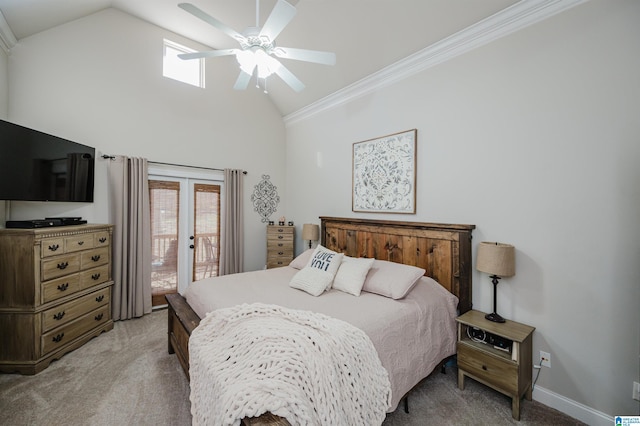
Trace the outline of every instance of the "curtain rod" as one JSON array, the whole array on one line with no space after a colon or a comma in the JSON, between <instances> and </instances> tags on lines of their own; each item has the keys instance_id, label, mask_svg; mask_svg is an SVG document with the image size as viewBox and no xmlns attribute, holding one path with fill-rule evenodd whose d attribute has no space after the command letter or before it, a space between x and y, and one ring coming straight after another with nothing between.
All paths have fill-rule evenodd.
<instances>
[{"instance_id":1,"label":"curtain rod","mask_svg":"<svg viewBox=\"0 0 640 426\"><path fill-rule=\"evenodd\" d=\"M160 162L148 160L149 163L161 165L184 167L196 168L201 169L219 171L224 171L224 169L199 166L184 165L180 164L172 163ZM115 156L104 154L106 155L102 155L103 160L104 159L111 159L111 160L115 159ZM248 171L245 171L241 172L245 175L247 175Z\"/></svg>"}]
</instances>

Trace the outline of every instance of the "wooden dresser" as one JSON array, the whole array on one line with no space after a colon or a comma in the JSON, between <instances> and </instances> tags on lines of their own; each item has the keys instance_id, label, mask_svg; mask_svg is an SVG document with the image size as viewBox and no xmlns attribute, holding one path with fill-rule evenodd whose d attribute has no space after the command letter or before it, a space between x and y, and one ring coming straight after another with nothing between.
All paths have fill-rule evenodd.
<instances>
[{"instance_id":1,"label":"wooden dresser","mask_svg":"<svg viewBox=\"0 0 640 426\"><path fill-rule=\"evenodd\" d=\"M295 227L286 225L279 226L275 225L267 225L267 269L286 266L293 260L294 252L294 243Z\"/></svg>"},{"instance_id":2,"label":"wooden dresser","mask_svg":"<svg viewBox=\"0 0 640 426\"><path fill-rule=\"evenodd\" d=\"M32 229L0 229L0 372L17 372L23 374L35 374L46 368L52 361L81 346L93 337L113 328L111 316L111 288L113 284L111 268L111 251L112 225L80 225Z\"/></svg>"}]
</instances>

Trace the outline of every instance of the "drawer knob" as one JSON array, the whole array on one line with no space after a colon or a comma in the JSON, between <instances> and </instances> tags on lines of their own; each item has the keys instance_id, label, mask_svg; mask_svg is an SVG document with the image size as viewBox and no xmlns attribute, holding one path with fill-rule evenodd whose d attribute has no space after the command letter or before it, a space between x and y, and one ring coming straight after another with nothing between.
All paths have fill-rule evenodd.
<instances>
[{"instance_id":1,"label":"drawer knob","mask_svg":"<svg viewBox=\"0 0 640 426\"><path fill-rule=\"evenodd\" d=\"M69 263L67 262L57 263L57 268L62 270L66 269L67 266L68 268Z\"/></svg>"},{"instance_id":2,"label":"drawer knob","mask_svg":"<svg viewBox=\"0 0 640 426\"><path fill-rule=\"evenodd\" d=\"M59 246L58 244L52 244L54 245L49 245L48 248L50 251L58 251L56 250L60 247Z\"/></svg>"},{"instance_id":3,"label":"drawer knob","mask_svg":"<svg viewBox=\"0 0 640 426\"><path fill-rule=\"evenodd\" d=\"M97 321L103 320L102 319L104 315L105 314L101 313L97 315L93 318Z\"/></svg>"},{"instance_id":4,"label":"drawer knob","mask_svg":"<svg viewBox=\"0 0 640 426\"><path fill-rule=\"evenodd\" d=\"M101 274L100 273L96 273L96 274L91 275L91 277L93 280L97 280L99 279Z\"/></svg>"},{"instance_id":5,"label":"drawer knob","mask_svg":"<svg viewBox=\"0 0 640 426\"><path fill-rule=\"evenodd\" d=\"M83 245L84 243L84 241L78 241L77 245L78 244L79 245Z\"/></svg>"},{"instance_id":6,"label":"drawer knob","mask_svg":"<svg viewBox=\"0 0 640 426\"><path fill-rule=\"evenodd\" d=\"M64 333L60 333L52 338L53 342L58 343L63 339L64 335Z\"/></svg>"},{"instance_id":7,"label":"drawer knob","mask_svg":"<svg viewBox=\"0 0 640 426\"><path fill-rule=\"evenodd\" d=\"M483 364L482 368L485 372L487 369L488 368L484 365Z\"/></svg>"},{"instance_id":8,"label":"drawer knob","mask_svg":"<svg viewBox=\"0 0 640 426\"><path fill-rule=\"evenodd\" d=\"M101 256L99 255L95 255L91 257L91 260L95 262L97 262L99 260Z\"/></svg>"},{"instance_id":9,"label":"drawer knob","mask_svg":"<svg viewBox=\"0 0 640 426\"><path fill-rule=\"evenodd\" d=\"M61 291L66 291L68 289L69 285L69 283L65 283L57 286L57 289Z\"/></svg>"},{"instance_id":10,"label":"drawer knob","mask_svg":"<svg viewBox=\"0 0 640 426\"><path fill-rule=\"evenodd\" d=\"M278 232L283 232L283 230L284 229L280 228L279 227Z\"/></svg>"},{"instance_id":11,"label":"drawer knob","mask_svg":"<svg viewBox=\"0 0 640 426\"><path fill-rule=\"evenodd\" d=\"M105 238L107 237L101 237L100 239L99 237L99 242L101 243L105 243L107 239Z\"/></svg>"},{"instance_id":12,"label":"drawer knob","mask_svg":"<svg viewBox=\"0 0 640 426\"><path fill-rule=\"evenodd\" d=\"M53 318L56 320L60 320L64 317L65 313L63 310L62 312L60 312L56 314L54 314Z\"/></svg>"},{"instance_id":13,"label":"drawer knob","mask_svg":"<svg viewBox=\"0 0 640 426\"><path fill-rule=\"evenodd\" d=\"M283 237L284 236L280 235L279 234L278 239L283 239Z\"/></svg>"},{"instance_id":14,"label":"drawer knob","mask_svg":"<svg viewBox=\"0 0 640 426\"><path fill-rule=\"evenodd\" d=\"M101 295L95 298L96 302L102 302L104 299L104 295Z\"/></svg>"}]
</instances>

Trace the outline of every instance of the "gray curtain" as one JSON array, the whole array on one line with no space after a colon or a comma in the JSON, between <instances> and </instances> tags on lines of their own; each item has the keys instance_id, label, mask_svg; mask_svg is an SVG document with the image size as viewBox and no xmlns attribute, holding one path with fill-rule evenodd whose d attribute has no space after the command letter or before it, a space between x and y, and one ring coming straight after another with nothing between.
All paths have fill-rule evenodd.
<instances>
[{"instance_id":1,"label":"gray curtain","mask_svg":"<svg viewBox=\"0 0 640 426\"><path fill-rule=\"evenodd\" d=\"M108 172L110 203L110 222L114 225L112 259L114 284L112 294L112 314L114 321L140 317L152 311L151 289L151 247L150 208L148 182L148 163L146 159L117 156L109 162Z\"/></svg>"},{"instance_id":2,"label":"gray curtain","mask_svg":"<svg viewBox=\"0 0 640 426\"><path fill-rule=\"evenodd\" d=\"M243 240L243 170L224 169L224 208L223 229L221 233L220 275L224 275L243 272L244 253Z\"/></svg>"}]
</instances>

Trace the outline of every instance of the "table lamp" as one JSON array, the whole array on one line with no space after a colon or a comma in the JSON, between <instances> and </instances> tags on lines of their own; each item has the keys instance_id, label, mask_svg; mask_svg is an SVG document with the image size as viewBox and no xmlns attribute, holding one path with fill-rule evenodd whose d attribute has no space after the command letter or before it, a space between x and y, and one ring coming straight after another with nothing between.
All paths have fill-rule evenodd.
<instances>
[{"instance_id":1,"label":"table lamp","mask_svg":"<svg viewBox=\"0 0 640 426\"><path fill-rule=\"evenodd\" d=\"M493 305L493 312L485 316L486 319L494 322L503 323L506 321L496 312L496 299L497 285L501 277L509 277L515 275L515 249L512 245L495 242L481 242L478 247L477 256L476 269L486 273L491 274L492 282L494 286Z\"/></svg>"},{"instance_id":2,"label":"table lamp","mask_svg":"<svg viewBox=\"0 0 640 426\"><path fill-rule=\"evenodd\" d=\"M312 241L317 241L319 238L319 226L315 224L304 224L302 231L302 240L309 240L309 250L312 246Z\"/></svg>"}]
</instances>

